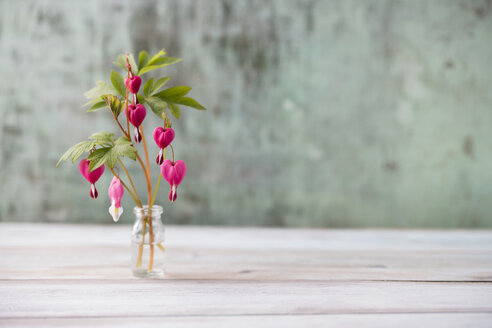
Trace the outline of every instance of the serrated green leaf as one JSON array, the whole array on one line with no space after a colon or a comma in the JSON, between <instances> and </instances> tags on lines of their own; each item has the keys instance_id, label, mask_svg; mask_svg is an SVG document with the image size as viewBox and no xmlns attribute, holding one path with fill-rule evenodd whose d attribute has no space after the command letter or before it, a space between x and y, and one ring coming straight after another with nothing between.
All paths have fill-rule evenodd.
<instances>
[{"instance_id":1,"label":"serrated green leaf","mask_svg":"<svg viewBox=\"0 0 492 328\"><path fill-rule=\"evenodd\" d=\"M202 105L192 98L190 97L183 97L175 101L175 103L190 107L200 110L206 110L206 108L202 106Z\"/></svg>"},{"instance_id":2,"label":"serrated green leaf","mask_svg":"<svg viewBox=\"0 0 492 328\"><path fill-rule=\"evenodd\" d=\"M97 82L96 83L96 87L84 93L84 96L88 99L97 99L104 95L111 94L115 95L119 93L108 83L104 81L99 81Z\"/></svg>"},{"instance_id":3,"label":"serrated green leaf","mask_svg":"<svg viewBox=\"0 0 492 328\"><path fill-rule=\"evenodd\" d=\"M149 60L149 56L147 52L145 51L141 51L139 54L139 58L138 69L139 71L147 64Z\"/></svg>"},{"instance_id":4,"label":"serrated green leaf","mask_svg":"<svg viewBox=\"0 0 492 328\"><path fill-rule=\"evenodd\" d=\"M167 105L172 114L178 119L180 118L181 112L180 108L177 104L171 103L167 103Z\"/></svg>"},{"instance_id":5,"label":"serrated green leaf","mask_svg":"<svg viewBox=\"0 0 492 328\"><path fill-rule=\"evenodd\" d=\"M145 97L149 97L151 94L153 90L153 86L154 78L151 78L146 82L144 86L143 91Z\"/></svg>"},{"instance_id":6,"label":"serrated green leaf","mask_svg":"<svg viewBox=\"0 0 492 328\"><path fill-rule=\"evenodd\" d=\"M113 142L114 134L114 133L107 132L105 131L100 131L102 132L97 132L93 134L89 137L89 139L97 141L100 144L110 144Z\"/></svg>"},{"instance_id":7,"label":"serrated green leaf","mask_svg":"<svg viewBox=\"0 0 492 328\"><path fill-rule=\"evenodd\" d=\"M63 154L59 160L56 165L56 167L63 161L65 161L69 159L67 158L71 158L72 163L76 160L85 152L87 152L91 150L95 145L95 141L91 140L86 140L81 142L80 142L75 145L71 147Z\"/></svg>"},{"instance_id":8,"label":"serrated green leaf","mask_svg":"<svg viewBox=\"0 0 492 328\"><path fill-rule=\"evenodd\" d=\"M146 98L146 100L154 114L161 119L162 119L162 113L166 112L165 111L166 102L156 97L148 97L150 98Z\"/></svg>"},{"instance_id":9,"label":"serrated green leaf","mask_svg":"<svg viewBox=\"0 0 492 328\"><path fill-rule=\"evenodd\" d=\"M100 100L102 101L97 102L92 106L88 109L88 112L91 112L99 110L106 107L107 105L105 101L104 100Z\"/></svg>"},{"instance_id":10,"label":"serrated green leaf","mask_svg":"<svg viewBox=\"0 0 492 328\"><path fill-rule=\"evenodd\" d=\"M115 165L119 156L123 156L128 157L134 160L136 159L136 153L137 151L135 147L133 147L132 142L125 137L119 137L113 142L112 146L99 148L90 154L88 158L90 162L89 171L92 171L102 165L107 164L110 168L114 168Z\"/></svg>"},{"instance_id":11,"label":"serrated green leaf","mask_svg":"<svg viewBox=\"0 0 492 328\"><path fill-rule=\"evenodd\" d=\"M113 85L113 86L120 96L125 97L126 97L126 87L125 85L124 80L121 74L113 70L112 72L111 70L111 74L110 78Z\"/></svg>"},{"instance_id":12,"label":"serrated green leaf","mask_svg":"<svg viewBox=\"0 0 492 328\"><path fill-rule=\"evenodd\" d=\"M103 165L107 162L109 156L108 155L111 149L111 147L105 147L97 149L90 154L87 159L90 161L89 168L89 172L91 172L99 167ZM112 168L115 166L113 164L113 167L109 166Z\"/></svg>"},{"instance_id":13,"label":"serrated green leaf","mask_svg":"<svg viewBox=\"0 0 492 328\"><path fill-rule=\"evenodd\" d=\"M191 87L185 86L175 86L177 87L172 87L164 90L155 94L154 96L159 98L167 102L170 101L175 102L173 101L182 97L188 93L191 89Z\"/></svg>"},{"instance_id":14,"label":"serrated green leaf","mask_svg":"<svg viewBox=\"0 0 492 328\"><path fill-rule=\"evenodd\" d=\"M113 148L114 152L119 156L123 156L128 157L134 160L136 160L136 155L137 149L133 146L132 142L125 137L120 137L115 140Z\"/></svg>"},{"instance_id":15,"label":"serrated green leaf","mask_svg":"<svg viewBox=\"0 0 492 328\"><path fill-rule=\"evenodd\" d=\"M152 60L138 72L140 73L138 74L142 75L150 71L180 62L182 60L179 58L168 57L165 57L161 58L157 58L156 60L152 61Z\"/></svg>"}]
</instances>

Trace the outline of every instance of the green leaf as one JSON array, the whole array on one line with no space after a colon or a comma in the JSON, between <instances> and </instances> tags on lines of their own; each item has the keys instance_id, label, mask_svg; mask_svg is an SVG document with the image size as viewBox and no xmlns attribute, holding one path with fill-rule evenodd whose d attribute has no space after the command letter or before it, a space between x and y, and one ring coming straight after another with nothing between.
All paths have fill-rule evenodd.
<instances>
[{"instance_id":1,"label":"green leaf","mask_svg":"<svg viewBox=\"0 0 492 328\"><path fill-rule=\"evenodd\" d=\"M153 89L151 93L151 95L152 95L160 89L166 82L170 80L171 77L164 77L159 79L153 83Z\"/></svg>"},{"instance_id":2,"label":"green leaf","mask_svg":"<svg viewBox=\"0 0 492 328\"><path fill-rule=\"evenodd\" d=\"M146 99L141 95L139 94L137 95L138 101L139 103L143 105L146 103Z\"/></svg>"},{"instance_id":3,"label":"green leaf","mask_svg":"<svg viewBox=\"0 0 492 328\"><path fill-rule=\"evenodd\" d=\"M114 64L126 72L127 72L126 61L126 55L119 55L117 59L113 64ZM129 57L129 61L131 68L133 74L136 75L138 74L138 67L132 54L130 54Z\"/></svg>"},{"instance_id":4,"label":"green leaf","mask_svg":"<svg viewBox=\"0 0 492 328\"><path fill-rule=\"evenodd\" d=\"M111 81L115 89L118 93L120 95L123 97L126 97L126 87L124 81L124 80L121 74L113 70L111 73Z\"/></svg>"},{"instance_id":5,"label":"green leaf","mask_svg":"<svg viewBox=\"0 0 492 328\"><path fill-rule=\"evenodd\" d=\"M99 81L96 83L96 87L84 93L84 96L89 99L97 99L104 95L111 94L116 95L119 93L108 83L104 81Z\"/></svg>"},{"instance_id":6,"label":"green leaf","mask_svg":"<svg viewBox=\"0 0 492 328\"><path fill-rule=\"evenodd\" d=\"M90 161L89 167L89 171L91 172L101 166L105 164L108 160L108 153L110 152L111 148L112 147L102 147L104 148L97 149L90 154L87 159ZM115 166L113 164L113 167L109 166L112 168Z\"/></svg>"},{"instance_id":7,"label":"green leaf","mask_svg":"<svg viewBox=\"0 0 492 328\"><path fill-rule=\"evenodd\" d=\"M183 97L175 101L175 103L190 107L200 110L206 110L206 108L202 106L202 105L192 98L190 97Z\"/></svg>"},{"instance_id":8,"label":"green leaf","mask_svg":"<svg viewBox=\"0 0 492 328\"><path fill-rule=\"evenodd\" d=\"M89 171L93 171L102 165L107 164L110 168L114 168L115 165L119 156L125 156L135 160L137 151L135 147L133 147L132 142L125 137L118 137L110 147L103 147L94 151L89 155L88 159L90 162Z\"/></svg>"},{"instance_id":9,"label":"green leaf","mask_svg":"<svg viewBox=\"0 0 492 328\"><path fill-rule=\"evenodd\" d=\"M87 140L80 142L75 145L71 147L63 154L59 160L56 165L56 168L63 161L65 161L71 158L72 163L76 160L85 152L89 152L96 144L96 142L92 140Z\"/></svg>"},{"instance_id":10,"label":"green leaf","mask_svg":"<svg viewBox=\"0 0 492 328\"><path fill-rule=\"evenodd\" d=\"M110 144L113 142L114 134L114 133L107 132L105 131L100 131L102 132L97 132L93 134L89 137L89 139L97 141L100 144Z\"/></svg>"},{"instance_id":11,"label":"green leaf","mask_svg":"<svg viewBox=\"0 0 492 328\"><path fill-rule=\"evenodd\" d=\"M191 89L191 87L185 86L175 86L177 87L172 87L155 94L154 96L159 98L167 102L169 101L173 101L182 97L188 93Z\"/></svg>"},{"instance_id":12,"label":"green leaf","mask_svg":"<svg viewBox=\"0 0 492 328\"><path fill-rule=\"evenodd\" d=\"M167 103L167 105L172 114L178 119L180 118L181 112L180 107L176 104L171 103Z\"/></svg>"},{"instance_id":13,"label":"green leaf","mask_svg":"<svg viewBox=\"0 0 492 328\"><path fill-rule=\"evenodd\" d=\"M151 78L146 82L144 86L143 91L145 97L149 97L151 95L153 88L153 84L154 78Z\"/></svg>"},{"instance_id":14,"label":"green leaf","mask_svg":"<svg viewBox=\"0 0 492 328\"><path fill-rule=\"evenodd\" d=\"M109 107L117 118L122 111L124 102L120 100L117 96L109 95L107 96L103 96L103 98L107 106Z\"/></svg>"},{"instance_id":15,"label":"green leaf","mask_svg":"<svg viewBox=\"0 0 492 328\"><path fill-rule=\"evenodd\" d=\"M155 69L163 67L177 63L181 61L181 59L179 58L168 57L164 57L162 58L158 58L153 61L152 58L147 64L147 65L142 68L139 72L140 76L146 73Z\"/></svg>"},{"instance_id":16,"label":"green leaf","mask_svg":"<svg viewBox=\"0 0 492 328\"><path fill-rule=\"evenodd\" d=\"M127 69L126 64L125 55L119 55L117 58L117 59L113 64L126 71Z\"/></svg>"},{"instance_id":17,"label":"green leaf","mask_svg":"<svg viewBox=\"0 0 492 328\"><path fill-rule=\"evenodd\" d=\"M154 93L158 91L166 82L170 80L171 77L163 77L154 82L154 78L149 79L145 85L144 86L144 93L145 97L148 97L154 95Z\"/></svg>"},{"instance_id":18,"label":"green leaf","mask_svg":"<svg viewBox=\"0 0 492 328\"><path fill-rule=\"evenodd\" d=\"M154 114L161 119L162 119L162 113L164 113L165 112L166 102L156 97L148 97L150 98L146 98L146 100Z\"/></svg>"},{"instance_id":19,"label":"green leaf","mask_svg":"<svg viewBox=\"0 0 492 328\"><path fill-rule=\"evenodd\" d=\"M149 56L147 52L145 51L141 51L139 54L139 58L138 69L139 71L147 64L149 60Z\"/></svg>"},{"instance_id":20,"label":"green leaf","mask_svg":"<svg viewBox=\"0 0 492 328\"><path fill-rule=\"evenodd\" d=\"M91 112L99 110L106 107L107 105L105 101L104 100L100 100L102 101L97 102L92 106L89 108L88 112Z\"/></svg>"},{"instance_id":21,"label":"green leaf","mask_svg":"<svg viewBox=\"0 0 492 328\"><path fill-rule=\"evenodd\" d=\"M151 64L150 65L154 62L159 58L164 56L166 53L164 49L161 49L158 53L153 56L152 57L147 64Z\"/></svg>"}]
</instances>

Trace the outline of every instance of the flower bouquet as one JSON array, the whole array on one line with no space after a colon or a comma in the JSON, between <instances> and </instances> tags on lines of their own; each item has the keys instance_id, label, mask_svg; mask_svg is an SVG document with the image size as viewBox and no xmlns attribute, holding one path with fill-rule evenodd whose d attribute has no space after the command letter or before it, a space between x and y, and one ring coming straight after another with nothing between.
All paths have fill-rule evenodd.
<instances>
[{"instance_id":1,"label":"flower bouquet","mask_svg":"<svg viewBox=\"0 0 492 328\"><path fill-rule=\"evenodd\" d=\"M96 183L107 168L113 176L108 191L110 203L109 212L116 223L122 214L121 200L126 191L131 196L135 203L134 213L136 217L132 235L132 267L134 275L142 277L163 276L164 230L161 219L162 207L154 204L160 183L163 177L170 186L169 199L171 203L177 200L177 188L186 174L186 165L184 161L175 159L174 149L172 145L175 135L169 113L179 120L181 113L180 105L200 110L206 109L193 98L185 96L192 89L187 86L176 86L161 90L170 79L169 75L157 79L151 78L146 81L141 92L142 76L150 71L180 62L179 58L167 57L165 51L161 50L152 57L145 51L139 52L138 65L132 54L120 55L114 64L125 71L126 79L117 71L111 71L110 82L98 81L96 87L86 92L85 96L91 100L85 105L90 106L88 113L107 108L120 132L120 136L105 131L93 133L89 138L74 145L63 154L56 165L71 158L72 164L87 152L88 156L79 162L79 171L90 184L89 196L96 200L98 196ZM162 123L154 129L152 136L158 148L155 165L159 172L154 191L151 176L151 167L147 142L142 124L147 115L147 106ZM124 162L125 159L137 161L143 171L147 187L147 203L142 202ZM169 147L171 151L171 159L167 158ZM121 175L122 170L126 176L126 183Z\"/></svg>"}]
</instances>

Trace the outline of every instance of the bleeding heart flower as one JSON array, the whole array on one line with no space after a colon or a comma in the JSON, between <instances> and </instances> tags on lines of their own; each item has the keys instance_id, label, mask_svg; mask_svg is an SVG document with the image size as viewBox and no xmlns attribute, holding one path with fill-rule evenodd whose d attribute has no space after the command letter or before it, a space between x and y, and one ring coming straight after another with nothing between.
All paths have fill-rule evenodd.
<instances>
[{"instance_id":1,"label":"bleeding heart flower","mask_svg":"<svg viewBox=\"0 0 492 328\"><path fill-rule=\"evenodd\" d=\"M122 214L124 209L121 206L121 200L124 193L124 189L122 185L120 180L115 176L112 180L109 187L108 191L108 195L112 204L109 208L109 212L113 218L114 221L117 222Z\"/></svg>"},{"instance_id":2,"label":"bleeding heart flower","mask_svg":"<svg viewBox=\"0 0 492 328\"><path fill-rule=\"evenodd\" d=\"M156 163L160 166L163 162L163 151L173 140L175 136L175 131L171 128L164 129L163 127L156 127L153 133L153 137L160 150L156 159Z\"/></svg>"},{"instance_id":3,"label":"bleeding heart flower","mask_svg":"<svg viewBox=\"0 0 492 328\"><path fill-rule=\"evenodd\" d=\"M95 184L102 175L104 172L104 165L102 165L96 169L91 172L89 172L89 167L90 163L91 162L86 159L84 159L80 161L79 166L79 170L80 172L84 177L91 185L90 190L90 196L94 199L98 197L98 193Z\"/></svg>"},{"instance_id":4,"label":"bleeding heart flower","mask_svg":"<svg viewBox=\"0 0 492 328\"><path fill-rule=\"evenodd\" d=\"M180 160L173 163L170 159L166 159L160 167L161 173L164 178L169 184L171 188L169 195L170 202L174 202L177 197L177 186L180 184L184 177L187 169L184 161Z\"/></svg>"},{"instance_id":5,"label":"bleeding heart flower","mask_svg":"<svg viewBox=\"0 0 492 328\"><path fill-rule=\"evenodd\" d=\"M142 123L146 116L146 108L142 104L138 104L135 106L132 104L128 106L128 115L130 123L135 126L135 132L134 136L136 143L140 143L141 139L141 135L139 129L139 127Z\"/></svg>"},{"instance_id":6,"label":"bleeding heart flower","mask_svg":"<svg viewBox=\"0 0 492 328\"><path fill-rule=\"evenodd\" d=\"M127 77L125 80L125 84L128 90L129 89L133 94L137 94L139 90L141 83L142 82L140 77L135 75L134 76L130 78L130 82Z\"/></svg>"}]
</instances>

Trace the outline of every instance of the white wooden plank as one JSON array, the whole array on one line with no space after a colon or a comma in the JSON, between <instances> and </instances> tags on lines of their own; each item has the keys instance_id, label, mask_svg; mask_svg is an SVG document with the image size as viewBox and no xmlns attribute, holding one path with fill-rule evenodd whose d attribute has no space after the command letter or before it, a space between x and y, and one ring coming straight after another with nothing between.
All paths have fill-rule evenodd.
<instances>
[{"instance_id":1,"label":"white wooden plank","mask_svg":"<svg viewBox=\"0 0 492 328\"><path fill-rule=\"evenodd\" d=\"M167 279L300 280L382 280L467 281L492 281L492 231L413 231L363 230L324 230L188 227L171 226L167 230L166 252ZM63 278L131 278L129 267L129 226L40 225L0 224L0 278Z\"/></svg>"},{"instance_id":2,"label":"white wooden plank","mask_svg":"<svg viewBox=\"0 0 492 328\"><path fill-rule=\"evenodd\" d=\"M185 317L175 316L108 318L50 318L18 319L0 319L0 327L33 328L72 327L115 328L131 328L164 327L187 328L191 327L214 328L270 327L275 328L304 327L359 327L364 328L397 327L401 328L410 327L435 327L460 328L464 327L473 328L490 328L492 321L492 313L454 313L420 314L399 314L369 315L365 314L345 315L279 315L257 316L197 316Z\"/></svg>"},{"instance_id":3,"label":"white wooden plank","mask_svg":"<svg viewBox=\"0 0 492 328\"><path fill-rule=\"evenodd\" d=\"M0 282L0 318L109 316L116 317L120 316L211 315L237 315L330 314L374 314L389 313L492 312L492 283L429 283L407 282L351 282L295 281L285 282L166 280L65 280L10 280Z\"/></svg>"}]
</instances>

